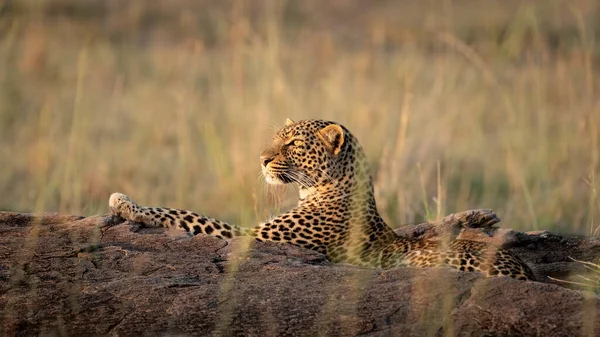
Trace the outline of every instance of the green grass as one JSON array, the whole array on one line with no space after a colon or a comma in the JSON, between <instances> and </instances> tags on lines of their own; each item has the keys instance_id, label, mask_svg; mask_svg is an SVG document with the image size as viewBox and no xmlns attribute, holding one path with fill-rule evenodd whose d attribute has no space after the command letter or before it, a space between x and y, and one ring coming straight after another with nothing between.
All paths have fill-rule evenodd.
<instances>
[{"instance_id":1,"label":"green grass","mask_svg":"<svg viewBox=\"0 0 600 337\"><path fill-rule=\"evenodd\" d=\"M365 147L376 173L379 207L392 224L399 225L470 208L493 208L506 226L522 230L543 229L576 234L600 234L600 201L597 195L600 174L599 25L594 18L600 7L593 1L378 1L368 7L359 1L245 1L218 2L178 0L150 7L142 2L89 2L65 1L19 1L3 8L0 25L0 210L57 211L87 215L107 212L108 195L116 191L127 193L143 204L179 207L251 226L269 213L293 204L292 192L268 191L259 177L258 155L287 116L293 119L321 118L339 121L353 131Z\"/></svg>"}]
</instances>

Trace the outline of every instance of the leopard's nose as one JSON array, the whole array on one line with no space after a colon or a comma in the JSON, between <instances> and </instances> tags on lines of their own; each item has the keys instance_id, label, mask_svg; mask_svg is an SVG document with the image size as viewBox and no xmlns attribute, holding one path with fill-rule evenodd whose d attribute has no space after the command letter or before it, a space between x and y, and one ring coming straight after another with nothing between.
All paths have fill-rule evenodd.
<instances>
[{"instance_id":1,"label":"leopard's nose","mask_svg":"<svg viewBox=\"0 0 600 337\"><path fill-rule=\"evenodd\" d=\"M267 155L261 155L260 157L260 161L262 165L262 166L266 167L269 162L273 161L274 157L275 156Z\"/></svg>"}]
</instances>

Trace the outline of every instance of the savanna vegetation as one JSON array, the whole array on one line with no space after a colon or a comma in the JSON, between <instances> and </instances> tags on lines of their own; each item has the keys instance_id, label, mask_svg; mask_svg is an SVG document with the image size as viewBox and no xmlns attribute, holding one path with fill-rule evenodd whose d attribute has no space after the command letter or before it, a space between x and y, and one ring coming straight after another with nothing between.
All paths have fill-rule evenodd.
<instances>
[{"instance_id":1,"label":"savanna vegetation","mask_svg":"<svg viewBox=\"0 0 600 337\"><path fill-rule=\"evenodd\" d=\"M259 175L259 154L286 117L297 119L320 118L342 122L361 140L376 172L378 203L388 222L397 226L471 208L494 208L505 226L522 230L549 229L560 233L600 235L600 4L594 0L565 1L469 0L386 1L332 0L277 1L273 0L222 1L200 0L141 1L22 0L1 2L0 18L0 209L19 211L56 211L87 215L107 212L107 197L116 190L128 194L144 204L183 208L250 226L294 202L292 190L268 188Z\"/></svg>"}]
</instances>

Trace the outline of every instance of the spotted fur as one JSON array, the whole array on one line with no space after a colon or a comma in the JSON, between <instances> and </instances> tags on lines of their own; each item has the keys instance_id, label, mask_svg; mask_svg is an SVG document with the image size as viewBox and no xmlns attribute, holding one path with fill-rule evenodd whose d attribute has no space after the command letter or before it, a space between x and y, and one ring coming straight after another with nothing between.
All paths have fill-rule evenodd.
<instances>
[{"instance_id":1,"label":"spotted fur","mask_svg":"<svg viewBox=\"0 0 600 337\"><path fill-rule=\"evenodd\" d=\"M253 228L243 228L185 210L139 206L128 196L118 193L111 195L109 205L112 213L128 220L139 222L149 226L178 227L194 235L206 233L226 240L236 236L253 236L259 241L285 242L324 253L330 261L387 268L403 265L422 267L449 266L460 270L481 272L488 276L504 275L523 280L533 280L534 276L528 266L517 257L505 250L474 241L456 240L444 245L438 241L413 239L399 236L385 223L378 213L374 197L373 184L367 159L356 138L345 128L337 123L319 120L308 120L296 122L287 119L286 124L274 137L273 144L264 151L260 157L263 174L268 183L277 184L296 183L299 188L299 202L295 208Z\"/></svg>"}]
</instances>

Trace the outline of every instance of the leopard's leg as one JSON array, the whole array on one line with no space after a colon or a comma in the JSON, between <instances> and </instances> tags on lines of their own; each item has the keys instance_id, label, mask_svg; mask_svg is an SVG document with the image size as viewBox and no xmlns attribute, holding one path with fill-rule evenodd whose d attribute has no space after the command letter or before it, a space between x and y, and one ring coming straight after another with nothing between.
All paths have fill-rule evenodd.
<instances>
[{"instance_id":1,"label":"leopard's leg","mask_svg":"<svg viewBox=\"0 0 600 337\"><path fill-rule=\"evenodd\" d=\"M120 193L113 193L109 200L109 207L112 214L128 220L140 223L150 227L180 228L193 235L206 234L226 239L238 236L251 236L260 241L268 241L288 243L326 254L328 241L324 238L312 237L310 229L301 225L293 224L291 219L297 212L293 210L283 214L269 221L252 228L244 228L226 223L222 221L184 210L167 208L143 207L138 205L129 197Z\"/></svg>"},{"instance_id":2,"label":"leopard's leg","mask_svg":"<svg viewBox=\"0 0 600 337\"><path fill-rule=\"evenodd\" d=\"M219 220L200 215L190 211L169 208L149 207L144 207L140 206L129 197L121 193L114 193L110 196L109 203L110 213L130 221L141 223L149 227L181 228L192 235L206 234L218 237L224 239L228 239L237 236L255 236L257 229L239 227Z\"/></svg>"},{"instance_id":3,"label":"leopard's leg","mask_svg":"<svg viewBox=\"0 0 600 337\"><path fill-rule=\"evenodd\" d=\"M441 219L420 224L415 229L422 234L417 235L422 239L432 239L449 242L455 240L460 237L467 231L471 238L477 238L477 241L489 241L489 236L488 232L492 230L493 226L500 221L499 217L490 209L476 209L448 215Z\"/></svg>"},{"instance_id":4,"label":"leopard's leg","mask_svg":"<svg viewBox=\"0 0 600 337\"><path fill-rule=\"evenodd\" d=\"M442 248L438 242L426 240L418 242L401 239L399 241L391 245L384 250L382 255L381 266L387 268L402 265L407 265L415 267L432 267L447 266L464 271L480 272L488 277L501 276L509 276L521 280L535 280L533 273L526 263L506 250L495 247L482 242L463 240L457 240Z\"/></svg>"},{"instance_id":5,"label":"leopard's leg","mask_svg":"<svg viewBox=\"0 0 600 337\"><path fill-rule=\"evenodd\" d=\"M516 279L523 280L536 280L533 273L527 264L507 250L490 245L485 243L465 240L457 240L450 245L448 250L441 252L438 262L439 264L449 266L464 271L471 271L480 272L488 277L503 276L509 276Z\"/></svg>"}]
</instances>

